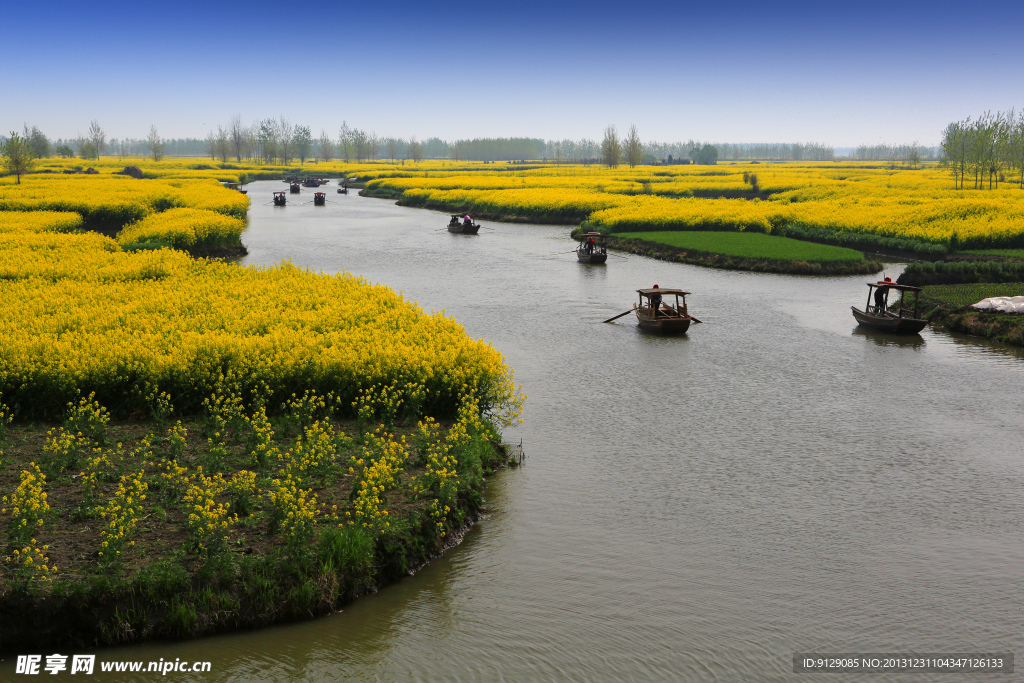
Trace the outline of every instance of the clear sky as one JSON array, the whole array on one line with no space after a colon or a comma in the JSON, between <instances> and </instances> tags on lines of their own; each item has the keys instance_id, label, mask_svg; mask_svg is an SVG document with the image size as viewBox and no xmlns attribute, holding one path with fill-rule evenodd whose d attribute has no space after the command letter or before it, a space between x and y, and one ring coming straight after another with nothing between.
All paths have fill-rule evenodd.
<instances>
[{"instance_id":1,"label":"clear sky","mask_svg":"<svg viewBox=\"0 0 1024 683\"><path fill-rule=\"evenodd\" d=\"M1024 3L999 1L978 3L874 1L820 2L593 2L513 0L502 2L190 2L57 2L4 4L1 48L0 131L36 125L52 138L77 136L95 118L110 137L145 137L152 123L163 137L202 137L237 113L245 123L277 115L335 136L341 122L385 136L599 138L609 123L623 130L635 122L643 140L735 142L820 142L838 146L914 142L934 146L947 122L1024 104Z\"/></svg>"}]
</instances>

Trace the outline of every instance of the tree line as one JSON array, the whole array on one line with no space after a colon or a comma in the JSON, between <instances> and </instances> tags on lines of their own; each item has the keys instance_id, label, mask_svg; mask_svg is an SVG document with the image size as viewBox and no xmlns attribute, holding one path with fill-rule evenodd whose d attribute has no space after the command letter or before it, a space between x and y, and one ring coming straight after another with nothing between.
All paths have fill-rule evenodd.
<instances>
[{"instance_id":1,"label":"tree line","mask_svg":"<svg viewBox=\"0 0 1024 683\"><path fill-rule=\"evenodd\" d=\"M987 111L974 120L970 117L960 121L950 123L944 130L941 145L942 154L941 163L953 174L954 186L958 189L964 189L966 179L970 178L974 189L989 189L998 188L999 182L1005 181L1007 172L1016 175L1017 186L1024 190L1024 111L1017 113L1013 108L1006 112L995 112Z\"/></svg>"},{"instance_id":2,"label":"tree line","mask_svg":"<svg viewBox=\"0 0 1024 683\"><path fill-rule=\"evenodd\" d=\"M51 141L38 127L26 125L19 137L27 142L33 158L59 156L95 159L101 154L123 157L148 156L158 161L166 156L209 156L211 160L279 164L337 160L361 162L385 159L395 162L441 159L485 161L537 161L580 164L629 165L715 164L721 161L765 160L772 161L827 161L837 159L834 148L823 143L754 143L732 144L693 141L681 142L642 141L634 124L621 139L614 124L607 127L600 142L589 138L554 140L535 138L478 138L447 141L434 137L419 142L414 136L407 139L379 136L374 131L351 127L344 120L336 133L321 130L317 136L310 127L283 117L259 119L247 125L236 115L228 123L211 129L205 138L163 139L153 125L147 138L107 138L104 129L93 119L85 135ZM916 167L921 161L936 158L936 150L915 144L859 146L854 157L864 161L877 160ZM989 115L984 126L996 127L1007 115ZM968 121L952 124L970 132L980 123Z\"/></svg>"}]
</instances>

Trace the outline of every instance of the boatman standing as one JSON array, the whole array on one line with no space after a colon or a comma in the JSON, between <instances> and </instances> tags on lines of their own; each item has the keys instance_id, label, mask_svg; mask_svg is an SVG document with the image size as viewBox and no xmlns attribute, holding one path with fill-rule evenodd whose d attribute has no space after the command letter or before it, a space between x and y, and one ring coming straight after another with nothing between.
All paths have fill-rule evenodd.
<instances>
[{"instance_id":1,"label":"boatman standing","mask_svg":"<svg viewBox=\"0 0 1024 683\"><path fill-rule=\"evenodd\" d=\"M653 316L657 317L659 313L662 299L662 296L659 294L651 294L649 297L650 302ZM652 289L658 289L660 285L654 284Z\"/></svg>"},{"instance_id":2,"label":"boatman standing","mask_svg":"<svg viewBox=\"0 0 1024 683\"><path fill-rule=\"evenodd\" d=\"M880 281L880 285L876 288L875 295L875 299L876 315L884 315L886 311L886 301L889 288L885 283L890 283L892 282L890 277L885 277L884 281Z\"/></svg>"}]
</instances>

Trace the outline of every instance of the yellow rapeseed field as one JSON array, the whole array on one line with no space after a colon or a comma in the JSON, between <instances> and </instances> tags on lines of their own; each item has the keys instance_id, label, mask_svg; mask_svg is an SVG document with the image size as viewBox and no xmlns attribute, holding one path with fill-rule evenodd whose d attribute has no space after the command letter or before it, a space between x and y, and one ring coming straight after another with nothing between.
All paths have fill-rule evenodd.
<instances>
[{"instance_id":1,"label":"yellow rapeseed field","mask_svg":"<svg viewBox=\"0 0 1024 683\"><path fill-rule=\"evenodd\" d=\"M4 284L0 329L0 399L26 419L59 416L67 402L92 391L119 416L148 410L145 396L165 391L178 411L195 413L226 375L242 389L262 391L274 410L292 392L311 389L353 399L364 387L395 382L426 388L426 410L453 414L465 396L474 396L486 410L515 409L521 400L500 354L486 343L469 338L459 323L441 313L427 314L385 286L373 285L353 276L316 274L288 263L262 268L193 260L184 253L166 249L123 252L119 245L158 239L179 246L231 242L240 234L248 198L211 180L139 180L126 176L37 174L18 185L0 184L0 276ZM66 234L83 225L83 219L129 224L116 240L96 233Z\"/></svg>"},{"instance_id":2,"label":"yellow rapeseed field","mask_svg":"<svg viewBox=\"0 0 1024 683\"><path fill-rule=\"evenodd\" d=\"M371 193L401 197L407 204L471 211L505 217L533 217L552 220L586 220L589 227L607 231L696 230L753 230L770 233L780 230L792 235L830 236L834 234L907 241L907 245L937 245L948 249L1024 246L1024 191L1008 182L993 190L955 190L948 172L940 168L904 169L869 167L852 162L790 163L618 168L554 165L524 170L498 165L484 165L472 170L394 170L359 173Z\"/></svg>"}]
</instances>

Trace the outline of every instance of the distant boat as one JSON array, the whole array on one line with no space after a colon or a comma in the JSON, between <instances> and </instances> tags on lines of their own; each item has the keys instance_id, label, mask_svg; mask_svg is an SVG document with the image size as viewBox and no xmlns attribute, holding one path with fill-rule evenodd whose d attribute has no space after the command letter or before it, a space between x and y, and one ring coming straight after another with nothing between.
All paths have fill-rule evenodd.
<instances>
[{"instance_id":1,"label":"distant boat","mask_svg":"<svg viewBox=\"0 0 1024 683\"><path fill-rule=\"evenodd\" d=\"M459 214L451 215L451 220L447 226L448 232L459 234L470 234L474 235L478 233L480 229L480 225L472 221L471 217ZM469 218L468 223L464 218Z\"/></svg>"},{"instance_id":2,"label":"distant boat","mask_svg":"<svg viewBox=\"0 0 1024 683\"><path fill-rule=\"evenodd\" d=\"M603 238L606 236L599 232L585 232L580 237L580 243L576 251L579 262L594 264L604 264L607 260L607 248Z\"/></svg>"},{"instance_id":3,"label":"distant boat","mask_svg":"<svg viewBox=\"0 0 1024 683\"><path fill-rule=\"evenodd\" d=\"M282 192L273 192L273 202L275 206L285 206L287 201L286 193Z\"/></svg>"},{"instance_id":4,"label":"distant boat","mask_svg":"<svg viewBox=\"0 0 1024 683\"><path fill-rule=\"evenodd\" d=\"M859 324L883 331L898 334L918 334L929 322L917 317L921 288L894 283L890 278L874 283L867 283L869 290L865 311L851 306L852 313ZM900 291L898 306L895 311L890 310L888 304L888 294L891 289ZM906 292L914 292L912 310L906 302ZM871 304L874 293L875 305Z\"/></svg>"},{"instance_id":5,"label":"distant boat","mask_svg":"<svg viewBox=\"0 0 1024 683\"><path fill-rule=\"evenodd\" d=\"M301 189L299 183L295 182L294 182L290 184L290 192L293 194L297 194L301 192Z\"/></svg>"},{"instance_id":6,"label":"distant boat","mask_svg":"<svg viewBox=\"0 0 1024 683\"><path fill-rule=\"evenodd\" d=\"M637 290L640 300L639 305L634 304L634 310L640 327L645 330L662 334L682 334L686 332L692 322L701 322L688 314L685 298L690 293L677 289L652 288ZM663 297L675 295L675 306L663 302Z\"/></svg>"},{"instance_id":7,"label":"distant boat","mask_svg":"<svg viewBox=\"0 0 1024 683\"><path fill-rule=\"evenodd\" d=\"M314 192L314 205L321 206L325 205L326 201L326 194L323 192Z\"/></svg>"}]
</instances>

